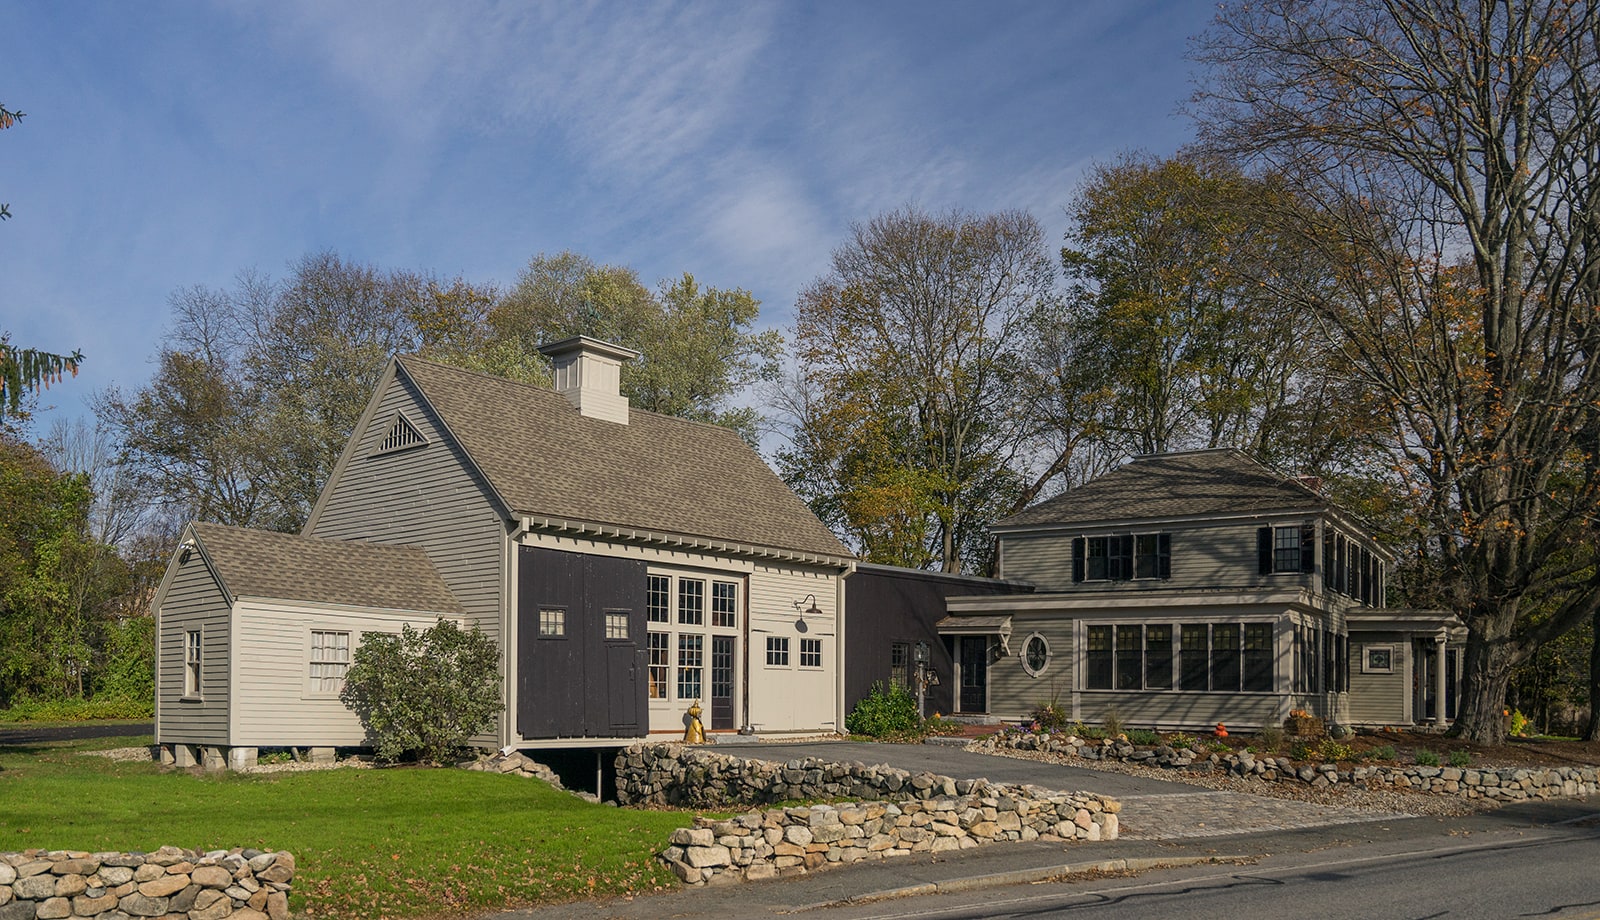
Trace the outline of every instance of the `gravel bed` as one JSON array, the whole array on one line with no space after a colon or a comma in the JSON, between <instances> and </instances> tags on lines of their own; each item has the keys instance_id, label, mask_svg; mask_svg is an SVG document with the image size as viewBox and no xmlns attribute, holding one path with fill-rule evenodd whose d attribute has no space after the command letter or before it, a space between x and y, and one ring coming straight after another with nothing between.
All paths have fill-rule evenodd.
<instances>
[{"instance_id":1,"label":"gravel bed","mask_svg":"<svg viewBox=\"0 0 1600 920\"><path fill-rule=\"evenodd\" d=\"M1308 802L1324 805L1425 816L1461 816L1497 808L1499 803L1486 799L1471 799L1447 795L1433 795L1385 786L1373 788L1342 784L1316 789L1307 784L1270 782L1255 778L1234 778L1218 772L1198 773L1177 769L1155 768L1115 761L1092 761L1060 753L1002 749L980 751L992 755L1170 781L1217 790Z\"/></svg>"}]
</instances>

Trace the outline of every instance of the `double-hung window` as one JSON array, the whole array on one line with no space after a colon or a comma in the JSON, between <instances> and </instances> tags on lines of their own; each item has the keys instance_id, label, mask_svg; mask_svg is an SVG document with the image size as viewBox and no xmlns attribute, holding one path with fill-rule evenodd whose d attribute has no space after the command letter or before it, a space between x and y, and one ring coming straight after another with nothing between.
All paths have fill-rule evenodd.
<instances>
[{"instance_id":1,"label":"double-hung window","mask_svg":"<svg viewBox=\"0 0 1600 920\"><path fill-rule=\"evenodd\" d=\"M309 667L309 690L315 693L338 693L342 689L350 662L350 632L312 630Z\"/></svg>"},{"instance_id":2,"label":"double-hung window","mask_svg":"<svg viewBox=\"0 0 1600 920\"><path fill-rule=\"evenodd\" d=\"M202 691L202 634L199 629L185 631L184 696L199 697Z\"/></svg>"}]
</instances>

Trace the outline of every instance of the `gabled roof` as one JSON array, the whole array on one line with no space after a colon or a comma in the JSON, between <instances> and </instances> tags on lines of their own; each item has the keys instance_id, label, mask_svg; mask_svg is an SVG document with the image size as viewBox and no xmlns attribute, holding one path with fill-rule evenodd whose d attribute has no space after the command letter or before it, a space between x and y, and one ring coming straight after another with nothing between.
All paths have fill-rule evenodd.
<instances>
[{"instance_id":1,"label":"gabled roof","mask_svg":"<svg viewBox=\"0 0 1600 920\"><path fill-rule=\"evenodd\" d=\"M582 416L564 396L549 389L408 357L396 358L399 370L412 381L464 451L513 513L672 535L677 535L845 559L852 554L747 444L730 429L631 408L627 425Z\"/></svg>"},{"instance_id":2,"label":"gabled roof","mask_svg":"<svg viewBox=\"0 0 1600 920\"><path fill-rule=\"evenodd\" d=\"M1140 456L1111 472L995 523L995 530L1024 530L1036 527L1095 524L1127 520L1159 520L1209 516L1244 516L1283 513L1313 513L1328 509L1328 503L1313 490L1293 479L1282 476L1235 449L1211 449Z\"/></svg>"},{"instance_id":3,"label":"gabled roof","mask_svg":"<svg viewBox=\"0 0 1600 920\"><path fill-rule=\"evenodd\" d=\"M465 612L421 548L319 538L195 522L190 526L199 550L210 563L230 598L251 597L388 609L456 614Z\"/></svg>"}]
</instances>

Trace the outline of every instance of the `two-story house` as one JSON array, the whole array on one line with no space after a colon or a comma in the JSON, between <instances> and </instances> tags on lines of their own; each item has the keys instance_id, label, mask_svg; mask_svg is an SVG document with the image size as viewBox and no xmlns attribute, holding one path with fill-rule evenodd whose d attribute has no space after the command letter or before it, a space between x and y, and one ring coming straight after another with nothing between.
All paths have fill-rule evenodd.
<instances>
[{"instance_id":1,"label":"two-story house","mask_svg":"<svg viewBox=\"0 0 1600 920\"><path fill-rule=\"evenodd\" d=\"M957 712L1020 720L1039 704L1055 701L1074 718L1096 723L1112 710L1127 724L1165 728L1256 727L1281 723L1292 709L1304 709L1335 723L1409 724L1440 715L1432 699L1453 701L1454 657L1445 650L1455 619L1444 613L1385 609L1385 575L1394 558L1354 518L1322 497L1312 483L1281 476L1234 449L1216 449L1146 456L995 524L999 576L1036 585L1031 596L950 597L937 628L954 650Z\"/></svg>"}]
</instances>

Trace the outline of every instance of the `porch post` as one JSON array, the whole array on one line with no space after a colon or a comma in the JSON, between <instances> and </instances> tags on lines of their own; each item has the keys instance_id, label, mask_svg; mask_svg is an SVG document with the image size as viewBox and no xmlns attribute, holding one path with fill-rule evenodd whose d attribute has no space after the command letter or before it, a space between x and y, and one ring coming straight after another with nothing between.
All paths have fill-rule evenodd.
<instances>
[{"instance_id":1,"label":"porch post","mask_svg":"<svg viewBox=\"0 0 1600 920\"><path fill-rule=\"evenodd\" d=\"M1446 637L1442 635L1435 639L1435 666L1434 670L1435 696L1435 724L1442 729L1446 724L1446 695L1447 691L1446 676L1446 664L1447 644Z\"/></svg>"}]
</instances>

